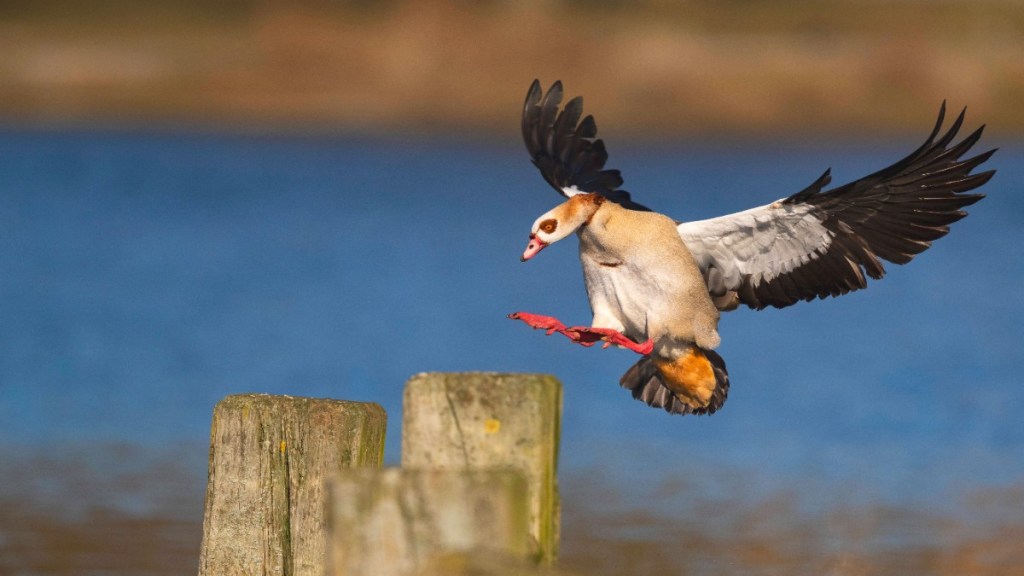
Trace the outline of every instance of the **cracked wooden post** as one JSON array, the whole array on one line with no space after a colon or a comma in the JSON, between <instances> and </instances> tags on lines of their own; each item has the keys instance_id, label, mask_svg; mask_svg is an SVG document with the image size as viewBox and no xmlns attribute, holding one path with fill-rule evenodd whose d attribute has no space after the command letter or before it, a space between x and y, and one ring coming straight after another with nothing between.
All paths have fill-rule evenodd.
<instances>
[{"instance_id":1,"label":"cracked wooden post","mask_svg":"<svg viewBox=\"0 0 1024 576\"><path fill-rule=\"evenodd\" d=\"M391 468L382 470L348 470L336 474L330 485L330 525L332 534L329 555L329 576L409 576L475 574L512 574L511 569L536 568L531 559L532 544L528 528L528 490L523 476L516 470L467 471L463 470L414 470ZM483 559L498 567L500 571L466 571L474 562L478 564Z\"/></svg>"},{"instance_id":2,"label":"cracked wooden post","mask_svg":"<svg viewBox=\"0 0 1024 576\"><path fill-rule=\"evenodd\" d=\"M520 471L525 477L529 491L529 528L541 561L548 565L557 558L560 518L560 509L556 473L562 402L562 389L558 379L548 375L481 373L425 373L414 376L407 383L404 396L402 443L402 466L406 468L484 470L492 468L512 468Z\"/></svg>"},{"instance_id":3,"label":"cracked wooden post","mask_svg":"<svg viewBox=\"0 0 1024 576\"><path fill-rule=\"evenodd\" d=\"M376 404L323 399L247 394L227 397L216 405L213 416L203 536L199 568L199 576L216 576L228 574L323 576L326 558L326 480L337 470L362 466L380 467L382 461L386 423L386 412Z\"/></svg>"}]
</instances>

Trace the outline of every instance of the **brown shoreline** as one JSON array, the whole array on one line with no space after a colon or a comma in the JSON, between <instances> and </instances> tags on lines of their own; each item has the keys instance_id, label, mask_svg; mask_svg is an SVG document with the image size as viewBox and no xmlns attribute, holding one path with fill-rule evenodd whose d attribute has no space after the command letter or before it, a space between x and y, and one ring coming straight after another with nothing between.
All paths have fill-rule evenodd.
<instances>
[{"instance_id":1,"label":"brown shoreline","mask_svg":"<svg viewBox=\"0 0 1024 576\"><path fill-rule=\"evenodd\" d=\"M742 510L727 506L704 511L715 519L696 516L671 520L636 511L611 516L592 509L589 502L568 493L565 502L561 564L580 573L594 575L703 573L742 574L860 574L904 576L943 574L985 576L1014 576L1024 564L1024 518L1010 523L980 517L959 519L933 515L925 511L881 506L825 511L810 518L796 511L799 504L783 494ZM196 570L202 533L201 514L181 517L98 509L74 518L0 498L0 574L77 574L93 571L109 574L184 574ZM1020 488L991 492L986 497L1007 506L1019 506Z\"/></svg>"},{"instance_id":2,"label":"brown shoreline","mask_svg":"<svg viewBox=\"0 0 1024 576\"><path fill-rule=\"evenodd\" d=\"M805 485L761 497L735 493L727 499L701 492L701 478L669 482L653 491L642 509L598 473L563 474L561 484L564 501L561 564L580 573L597 575L706 573L727 574L828 574L893 576L940 575L1012 576L1024 565L1024 516L1019 505L1024 499L1024 485L992 487L963 494L955 513L880 503L853 504L836 501L822 508L804 500ZM196 569L202 532L203 473L193 469L204 453L199 446L158 449L122 445L47 449L44 457L9 448L0 449L6 467L0 469L0 574L70 575L93 571L116 575L192 573ZM676 512L670 515L662 510L664 504Z\"/></svg>"},{"instance_id":3,"label":"brown shoreline","mask_svg":"<svg viewBox=\"0 0 1024 576\"><path fill-rule=\"evenodd\" d=\"M791 0L769 4L696 2L579 2L544 0L529 2L432 0L428 1L267 3L245 0L211 3L194 0L134 3L123 0L94 0L87 9L65 0L46 3L15 3L0 9L0 118L20 123L194 124L265 131L353 131L365 133L450 130L489 132L515 126L524 91L533 78L565 80L569 94L587 94L587 108L598 116L603 133L666 136L920 133L928 128L943 98L955 109L969 105L971 119L990 124L997 136L1024 133L1024 11L1001 1L925 3L908 0L892 3L845 0L827 5Z\"/></svg>"}]
</instances>

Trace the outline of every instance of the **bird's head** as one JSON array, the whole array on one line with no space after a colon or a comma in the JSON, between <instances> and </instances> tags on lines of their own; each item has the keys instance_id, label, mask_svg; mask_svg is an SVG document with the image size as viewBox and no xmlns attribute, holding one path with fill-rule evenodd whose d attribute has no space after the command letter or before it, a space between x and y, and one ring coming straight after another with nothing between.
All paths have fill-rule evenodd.
<instances>
[{"instance_id":1,"label":"bird's head","mask_svg":"<svg viewBox=\"0 0 1024 576\"><path fill-rule=\"evenodd\" d=\"M521 261L525 262L533 257L547 246L568 236L589 222L605 200L603 196L593 193L584 193L572 196L565 202L540 216L533 224L528 245L521 257Z\"/></svg>"}]
</instances>

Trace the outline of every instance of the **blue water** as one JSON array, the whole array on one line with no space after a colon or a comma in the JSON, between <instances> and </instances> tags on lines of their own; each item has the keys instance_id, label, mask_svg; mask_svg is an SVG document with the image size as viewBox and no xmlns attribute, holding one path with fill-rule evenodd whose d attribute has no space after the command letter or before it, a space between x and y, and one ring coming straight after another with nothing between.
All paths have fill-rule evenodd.
<instances>
[{"instance_id":1,"label":"blue water","mask_svg":"<svg viewBox=\"0 0 1024 576\"><path fill-rule=\"evenodd\" d=\"M616 381L635 358L630 351L583 349L504 318L516 309L554 315L571 324L586 324L590 318L573 238L554 246L526 265L518 261L533 219L560 201L530 165L513 129L502 142L428 138L352 139L8 130L0 133L0 447L77 447L125 443L154 448L195 444L188 466L202 474L212 406L225 395L251 391L379 402L389 412L388 462L398 462L402 387L416 372L477 370L554 373L566 386L561 465L564 476L601 475L612 487L641 496L680 478L706 499L757 495L797 487L804 505L859 499L937 506L983 489L1024 483L1024 329L1023 167L1021 145L1006 145L989 163L1000 172L983 191L990 195L931 250L860 293L777 311L734 311L720 325L732 386L725 408L713 417L672 417L632 400ZM912 138L844 146L758 142L744 147L690 143L612 143L612 157L637 200L681 220L703 218L768 202L801 189L830 164L839 184L883 166L917 146Z\"/></svg>"}]
</instances>

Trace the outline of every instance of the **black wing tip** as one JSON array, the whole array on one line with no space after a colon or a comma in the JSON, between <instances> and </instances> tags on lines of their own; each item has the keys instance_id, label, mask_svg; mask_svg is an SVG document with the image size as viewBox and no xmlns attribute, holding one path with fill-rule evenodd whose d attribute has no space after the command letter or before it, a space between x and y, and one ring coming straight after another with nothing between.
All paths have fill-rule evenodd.
<instances>
[{"instance_id":1,"label":"black wing tip","mask_svg":"<svg viewBox=\"0 0 1024 576\"><path fill-rule=\"evenodd\" d=\"M803 202L817 198L821 202L826 197L835 197L850 193L857 194L881 185L891 184L895 180L914 174L926 175L931 172L949 167L954 164L971 148L977 143L987 126L983 124L954 145L953 142L964 123L967 106L963 108L946 131L942 133L947 107L947 100L942 100L936 122L930 134L920 146L908 155L894 164L860 179L820 193L812 193L817 181L806 189L786 199L787 203ZM971 169L987 160L998 149L992 149L964 162L973 162Z\"/></svg>"},{"instance_id":2,"label":"black wing tip","mask_svg":"<svg viewBox=\"0 0 1024 576\"><path fill-rule=\"evenodd\" d=\"M979 154L971 160L974 161L978 164L984 163L999 150L998 146L997 148L993 148ZM992 170L993 172L996 170Z\"/></svg>"},{"instance_id":3,"label":"black wing tip","mask_svg":"<svg viewBox=\"0 0 1024 576\"><path fill-rule=\"evenodd\" d=\"M529 95L538 92L543 92L541 80L539 78L535 78L531 83L527 93ZM549 88L547 92L558 91L556 92L561 92L563 88L561 80L556 80Z\"/></svg>"},{"instance_id":4,"label":"black wing tip","mask_svg":"<svg viewBox=\"0 0 1024 576\"><path fill-rule=\"evenodd\" d=\"M543 100L546 104L549 100L557 103L560 102L564 94L563 86L560 80L556 80L549 88L546 92Z\"/></svg>"},{"instance_id":5,"label":"black wing tip","mask_svg":"<svg viewBox=\"0 0 1024 576\"><path fill-rule=\"evenodd\" d=\"M995 169L985 171L975 174L969 176L970 180L970 187L962 190L957 194L959 198L963 199L968 198L976 198L970 203L972 204L985 197L985 195L980 193L970 194L965 194L963 193L980 187L987 183L996 173Z\"/></svg>"},{"instance_id":6,"label":"black wing tip","mask_svg":"<svg viewBox=\"0 0 1024 576\"><path fill-rule=\"evenodd\" d=\"M821 192L823 188L829 184L832 180L831 173L831 167L828 167L819 177L804 189L790 196L783 200L783 204L797 204L805 201Z\"/></svg>"},{"instance_id":7,"label":"black wing tip","mask_svg":"<svg viewBox=\"0 0 1024 576\"><path fill-rule=\"evenodd\" d=\"M624 182L618 170L604 169L608 156L603 141L597 137L597 127L592 115L583 116L583 97L577 95L561 106L564 94L562 80L556 80L546 92L542 92L540 80L535 78L528 89L522 117L522 128L524 141L533 163L541 172L543 177L556 191L565 196L565 189L575 187L582 192L597 193L611 201L631 210L648 210L632 200L629 193L619 188Z\"/></svg>"},{"instance_id":8,"label":"black wing tip","mask_svg":"<svg viewBox=\"0 0 1024 576\"><path fill-rule=\"evenodd\" d=\"M534 79L527 92L524 104L524 108L527 108L535 104L540 101L542 94L541 85L539 79Z\"/></svg>"},{"instance_id":9,"label":"black wing tip","mask_svg":"<svg viewBox=\"0 0 1024 576\"><path fill-rule=\"evenodd\" d=\"M943 100L935 128L922 146L895 164L861 179L817 194L816 183L787 199L788 203L807 202L815 206L822 225L832 232L834 240L829 252L763 286L744 284L738 292L742 302L756 309L771 306L781 308L803 300L837 296L868 287L865 276L877 280L884 275L883 260L897 264L905 264L930 247L934 241L948 233L948 226L968 215L961 209L981 201L986 196L973 191L987 183L995 174L995 170L970 173L996 153L994 148L964 160L960 160L979 140L985 126L981 126L958 142L954 141L964 122L966 106L943 134L942 125L947 104ZM832 277L822 290L802 290L801 276Z\"/></svg>"},{"instance_id":10,"label":"black wing tip","mask_svg":"<svg viewBox=\"0 0 1024 576\"><path fill-rule=\"evenodd\" d=\"M955 136L963 126L967 107L963 108L947 129L942 131L948 103L943 99L936 123L926 141L907 156L890 166L859 179L829 190L821 190L828 170L808 187L784 200L783 204L803 204L812 208L814 217L831 233L832 241L827 250L785 273L754 282L748 277L733 289L741 303L758 310L769 307L782 308L799 302L838 296L866 288L869 279L878 280L886 274L882 261L904 265L949 232L949 226L967 215L963 209L981 201L986 196L976 191L995 175L996 170L989 169L973 173L999 149L993 148L972 156L966 156L979 140L986 126L982 125L958 141Z\"/></svg>"},{"instance_id":11,"label":"black wing tip","mask_svg":"<svg viewBox=\"0 0 1024 576\"><path fill-rule=\"evenodd\" d=\"M532 99L536 100L543 106L548 104L554 102L556 106L561 103L564 95L564 90L562 80L556 80L549 86L547 90L543 90L540 78L535 78L531 83L527 93L527 102Z\"/></svg>"}]
</instances>

